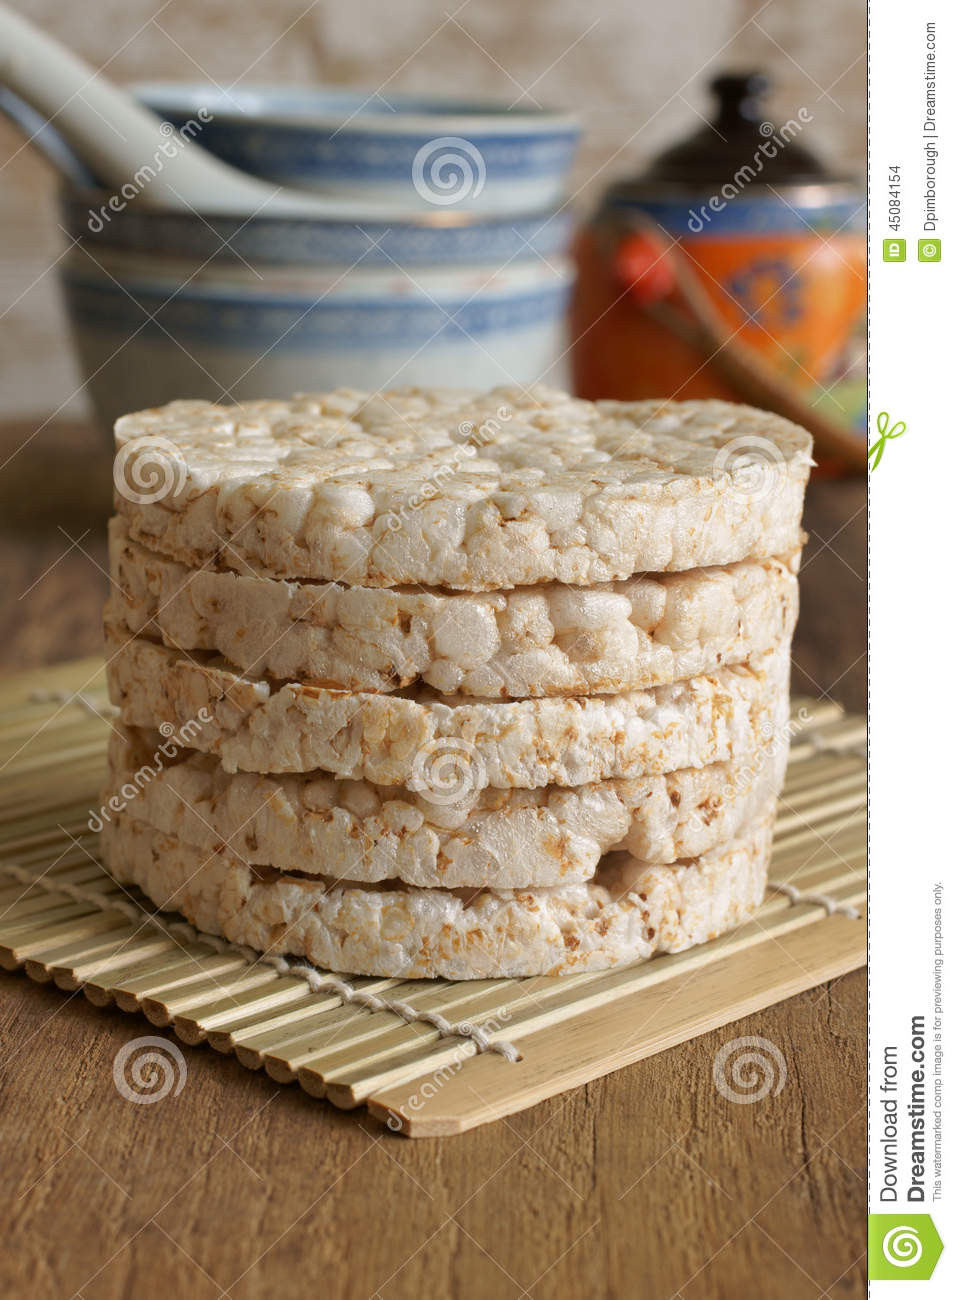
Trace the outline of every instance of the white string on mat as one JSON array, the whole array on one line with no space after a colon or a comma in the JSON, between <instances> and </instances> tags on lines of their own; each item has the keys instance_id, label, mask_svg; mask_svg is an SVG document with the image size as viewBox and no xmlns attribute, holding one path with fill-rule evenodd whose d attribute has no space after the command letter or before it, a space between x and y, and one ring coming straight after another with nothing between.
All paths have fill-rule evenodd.
<instances>
[{"instance_id":1,"label":"white string on mat","mask_svg":"<svg viewBox=\"0 0 957 1300\"><path fill-rule=\"evenodd\" d=\"M511 1042L493 1039L481 1026L466 1022L453 1023L436 1011L418 1009L401 1000L385 998L353 986L339 976L323 973L306 961L290 961L282 956L260 953L251 948L233 943L198 930L185 920L167 922L127 900L83 889L66 881L48 880L12 863L0 863L0 871L28 885L35 885L49 893L64 893L78 902L90 904L102 911L116 911L137 923L147 923L174 940L179 936L190 942L200 942L220 953L234 953L250 964L268 964L279 973L304 980L313 993L333 993L345 1003L355 1003L373 1011L389 1011L408 1023L419 1022L433 1026L441 1037L458 1037L474 1042L478 1052L494 1051L513 1063L520 1059L520 1052Z\"/></svg>"},{"instance_id":2,"label":"white string on mat","mask_svg":"<svg viewBox=\"0 0 957 1300\"><path fill-rule=\"evenodd\" d=\"M833 740L816 731L800 733L799 741L809 743L816 754L832 756L852 756L867 760L867 740L844 746L834 744Z\"/></svg>"},{"instance_id":3,"label":"white string on mat","mask_svg":"<svg viewBox=\"0 0 957 1300\"><path fill-rule=\"evenodd\" d=\"M108 702L102 708L91 697L81 692L73 692L56 689L37 689L30 692L29 703L47 703L74 704L83 711L102 720L108 721L119 715L120 709Z\"/></svg>"},{"instance_id":4,"label":"white string on mat","mask_svg":"<svg viewBox=\"0 0 957 1300\"><path fill-rule=\"evenodd\" d=\"M827 894L801 890L788 882L776 881L768 881L768 888L784 894L792 904L807 903L824 907L829 915L838 914L846 916L852 919L861 919L861 912L851 904L844 904L832 896Z\"/></svg>"}]
</instances>

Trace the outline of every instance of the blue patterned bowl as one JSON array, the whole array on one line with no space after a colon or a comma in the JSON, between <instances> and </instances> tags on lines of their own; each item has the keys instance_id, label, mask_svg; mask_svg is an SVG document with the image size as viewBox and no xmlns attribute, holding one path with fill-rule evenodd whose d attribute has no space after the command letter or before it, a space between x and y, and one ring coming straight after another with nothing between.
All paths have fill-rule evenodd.
<instances>
[{"instance_id":1,"label":"blue patterned bowl","mask_svg":"<svg viewBox=\"0 0 957 1300\"><path fill-rule=\"evenodd\" d=\"M435 210L406 214L386 213L377 221L279 217L209 216L201 219L189 211L167 211L124 204L118 213L110 206L111 194L102 190L64 187L60 197L62 227L70 238L90 240L98 246L138 251L159 257L182 256L273 265L416 267L436 266L495 265L563 256L570 243L572 219L568 210L546 210L528 214L471 214Z\"/></svg>"},{"instance_id":2,"label":"blue patterned bowl","mask_svg":"<svg viewBox=\"0 0 957 1300\"><path fill-rule=\"evenodd\" d=\"M262 87L224 92L213 86L147 82L131 88L140 99L179 130L190 121L199 128L194 138L217 156L250 173L280 184L389 205L392 210L445 210L535 212L557 204L564 193L580 135L579 121L572 115L541 109L398 95L387 97L309 88Z\"/></svg>"},{"instance_id":3,"label":"blue patterned bowl","mask_svg":"<svg viewBox=\"0 0 957 1300\"><path fill-rule=\"evenodd\" d=\"M57 266L80 362L98 419L108 427L120 413L190 396L226 401L348 386L373 389L414 383L483 388L503 383L564 382L565 314L573 273L565 254L567 219L546 213L532 219L468 218L463 214L427 214L389 222L376 229L346 223L274 218L203 218L189 214L103 207L109 195L102 191L71 189L62 194L63 223L72 247Z\"/></svg>"}]
</instances>

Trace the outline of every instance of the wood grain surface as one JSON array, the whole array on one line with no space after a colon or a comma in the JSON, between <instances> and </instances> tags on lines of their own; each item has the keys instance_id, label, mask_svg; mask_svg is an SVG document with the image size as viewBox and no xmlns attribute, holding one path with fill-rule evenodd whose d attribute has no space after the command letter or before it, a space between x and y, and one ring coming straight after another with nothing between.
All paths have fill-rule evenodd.
<instances>
[{"instance_id":1,"label":"wood grain surface","mask_svg":"<svg viewBox=\"0 0 957 1300\"><path fill-rule=\"evenodd\" d=\"M756 1295L768 1300L864 1295L864 975L856 972L502 1121L454 1138L406 1142L361 1115L337 1112L207 1049L185 1051L185 1081L180 1093L148 1106L126 1100L113 1084L113 1058L132 1039L159 1032L143 1021L2 971L0 978L0 1108L5 1226L0 1283L9 1296L100 1298L139 1295L397 1297L602 1296L709 1300ZM38 423L0 429L0 568L3 574L0 666L25 667L96 652L106 586L103 526L108 509L110 458L105 439L87 428ZM864 708L865 488L858 481L814 483L809 491L802 614L795 650L794 689ZM760 1035L781 1054L780 1088L754 1104L734 1103L714 1086L714 1057L731 1038Z\"/></svg>"}]
</instances>

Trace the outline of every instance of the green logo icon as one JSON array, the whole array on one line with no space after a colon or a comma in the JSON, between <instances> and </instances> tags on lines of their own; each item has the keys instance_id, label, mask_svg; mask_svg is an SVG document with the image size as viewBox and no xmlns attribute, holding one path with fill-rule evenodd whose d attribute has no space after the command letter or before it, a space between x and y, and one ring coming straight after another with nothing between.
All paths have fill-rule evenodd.
<instances>
[{"instance_id":1,"label":"green logo icon","mask_svg":"<svg viewBox=\"0 0 957 1300\"><path fill-rule=\"evenodd\" d=\"M929 1214L903 1214L870 1214L868 1218L868 1270L870 1280L926 1280L931 1277L943 1249L943 1244Z\"/></svg>"},{"instance_id":2,"label":"green logo icon","mask_svg":"<svg viewBox=\"0 0 957 1300\"><path fill-rule=\"evenodd\" d=\"M873 459L870 465L872 472L882 460L887 441L897 438L906 432L907 426L902 420L892 424L889 413L885 411L878 414L876 422L879 437L867 451L867 458L869 462Z\"/></svg>"},{"instance_id":3,"label":"green logo icon","mask_svg":"<svg viewBox=\"0 0 957 1300\"><path fill-rule=\"evenodd\" d=\"M886 262L902 262L906 260L906 240L893 238L895 239L884 239L883 244L883 260Z\"/></svg>"},{"instance_id":4,"label":"green logo icon","mask_svg":"<svg viewBox=\"0 0 957 1300\"><path fill-rule=\"evenodd\" d=\"M918 249L918 260L922 262L939 262L941 259L941 240L938 238L924 238L919 242Z\"/></svg>"}]
</instances>

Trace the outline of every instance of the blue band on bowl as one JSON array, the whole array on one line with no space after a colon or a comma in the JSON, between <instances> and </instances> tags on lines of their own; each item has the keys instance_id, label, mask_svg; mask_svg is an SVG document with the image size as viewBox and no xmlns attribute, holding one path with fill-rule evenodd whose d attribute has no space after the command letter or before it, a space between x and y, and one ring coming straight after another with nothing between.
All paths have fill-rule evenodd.
<instances>
[{"instance_id":1,"label":"blue band on bowl","mask_svg":"<svg viewBox=\"0 0 957 1300\"><path fill-rule=\"evenodd\" d=\"M110 209L108 192L66 190L61 195L62 224L71 240L82 239L100 247L139 251L149 256L195 258L199 261L242 261L265 266L347 267L359 263L368 267L493 265L558 257L565 253L570 239L571 219L569 212L546 212L527 216L462 220L451 222L429 219L356 223L294 218L200 217L188 212L164 212L137 208L134 202L117 212Z\"/></svg>"},{"instance_id":2,"label":"blue band on bowl","mask_svg":"<svg viewBox=\"0 0 957 1300\"><path fill-rule=\"evenodd\" d=\"M115 331L127 335L136 332L258 350L279 345L283 350L314 349L318 343L325 350L416 346L444 335L471 337L519 330L562 317L571 290L567 281L556 281L528 291L436 305L427 299L320 300L294 296L247 299L226 290L218 291L188 287L172 297L166 288L127 282L122 288L110 281L63 269L62 276L69 313L77 328Z\"/></svg>"}]
</instances>

